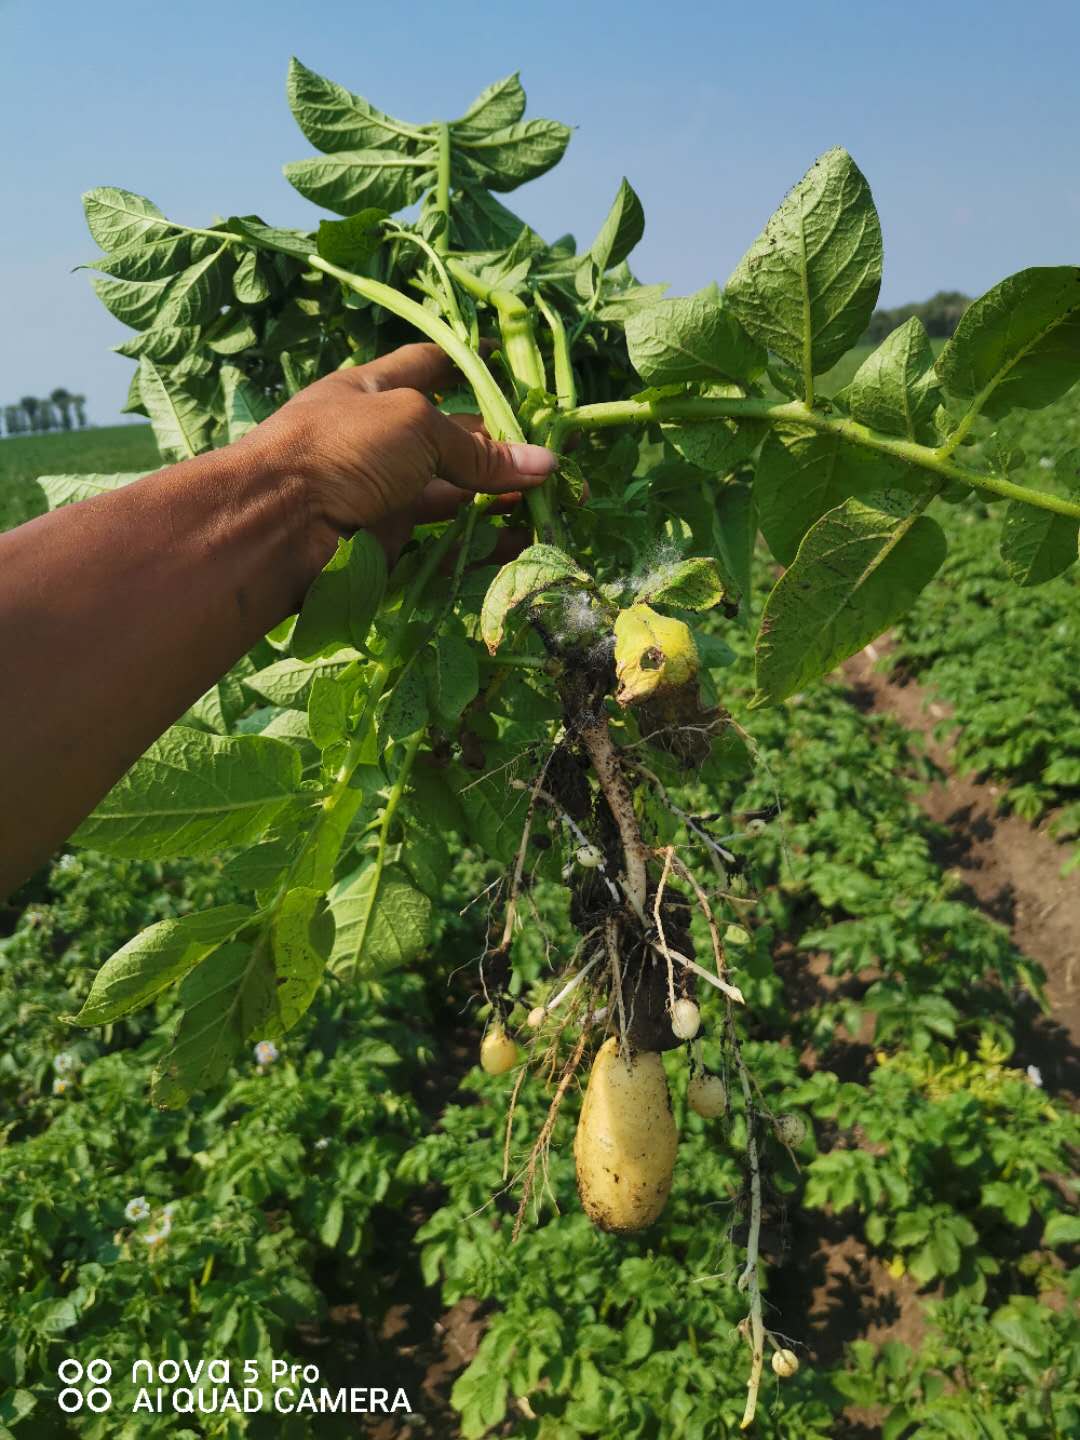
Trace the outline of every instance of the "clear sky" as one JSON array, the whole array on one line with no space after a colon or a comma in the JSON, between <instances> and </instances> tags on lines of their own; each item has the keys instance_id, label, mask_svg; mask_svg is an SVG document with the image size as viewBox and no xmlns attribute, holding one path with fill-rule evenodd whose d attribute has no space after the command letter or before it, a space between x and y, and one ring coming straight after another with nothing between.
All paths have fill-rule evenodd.
<instances>
[{"instance_id":1,"label":"clear sky","mask_svg":"<svg viewBox=\"0 0 1080 1440\"><path fill-rule=\"evenodd\" d=\"M93 422L118 419L132 363L108 351L128 333L103 310L77 266L95 253L81 215L80 193L107 183L147 194L174 218L202 225L216 214L255 212L279 224L312 225L320 213L287 186L280 164L312 153L284 103L285 70L290 54L407 120L457 116L484 85L517 68L522 72L530 113L579 127L558 170L511 196L508 202L550 239L569 229L588 242L625 173L643 199L648 227L632 263L644 281L668 280L677 294L726 277L780 199L820 151L842 143L867 175L881 213L887 249L882 303L892 305L954 287L975 294L1024 265L1080 262L1080 4L1075 0L907 0L906 4L664 0L398 3L327 0L313 7L273 0L97 0L91 5L0 0L0 112L5 155L0 178L0 403L61 385L87 394Z\"/></svg>"}]
</instances>

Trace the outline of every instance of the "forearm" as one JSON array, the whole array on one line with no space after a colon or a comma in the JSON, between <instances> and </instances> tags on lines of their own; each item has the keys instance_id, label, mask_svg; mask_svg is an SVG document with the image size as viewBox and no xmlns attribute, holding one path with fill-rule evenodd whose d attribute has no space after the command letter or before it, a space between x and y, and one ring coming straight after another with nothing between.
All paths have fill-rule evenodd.
<instances>
[{"instance_id":1,"label":"forearm","mask_svg":"<svg viewBox=\"0 0 1080 1440\"><path fill-rule=\"evenodd\" d=\"M266 632L295 609L304 590L306 525L301 493L292 483L266 474L260 452L242 444L195 459L101 497L55 511L0 537L0 626L3 703L0 707L0 896L14 887L70 833L147 746Z\"/></svg>"}]
</instances>

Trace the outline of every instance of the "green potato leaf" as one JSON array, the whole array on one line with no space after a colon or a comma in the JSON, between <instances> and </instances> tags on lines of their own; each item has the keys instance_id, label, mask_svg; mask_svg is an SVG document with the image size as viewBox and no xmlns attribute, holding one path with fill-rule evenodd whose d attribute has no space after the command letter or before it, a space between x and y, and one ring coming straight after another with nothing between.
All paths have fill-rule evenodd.
<instances>
[{"instance_id":1,"label":"green potato leaf","mask_svg":"<svg viewBox=\"0 0 1080 1440\"><path fill-rule=\"evenodd\" d=\"M276 1024L268 1023L264 1034L271 1038L292 1028L308 1009L319 988L334 942L334 921L324 893L319 890L300 887L290 890L276 908L270 930L270 937L276 981Z\"/></svg>"},{"instance_id":2,"label":"green potato leaf","mask_svg":"<svg viewBox=\"0 0 1080 1440\"><path fill-rule=\"evenodd\" d=\"M637 602L660 603L678 608L695 611L711 608L725 599L725 587L717 562L710 557L690 559L675 563L650 574L645 585L638 589L634 597Z\"/></svg>"},{"instance_id":3,"label":"green potato leaf","mask_svg":"<svg viewBox=\"0 0 1080 1440\"><path fill-rule=\"evenodd\" d=\"M421 134L418 130L381 112L364 99L313 71L293 56L289 65L286 89L289 106L300 129L315 148L326 153L399 146Z\"/></svg>"},{"instance_id":4,"label":"green potato leaf","mask_svg":"<svg viewBox=\"0 0 1080 1440\"><path fill-rule=\"evenodd\" d=\"M110 252L91 263L93 268L111 277L127 281L156 281L170 278L186 267L190 259L190 238L182 233L151 233L148 237L137 239Z\"/></svg>"},{"instance_id":5,"label":"green potato leaf","mask_svg":"<svg viewBox=\"0 0 1080 1440\"><path fill-rule=\"evenodd\" d=\"M236 366L222 365L220 375L228 436L230 443L240 438L273 413L273 405L267 396L253 385Z\"/></svg>"},{"instance_id":6,"label":"green potato leaf","mask_svg":"<svg viewBox=\"0 0 1080 1440\"><path fill-rule=\"evenodd\" d=\"M839 398L847 404L852 418L868 427L924 444L937 444L937 435L934 416L940 402L940 381L934 367L934 357L925 328L917 317L913 316L890 333L862 364Z\"/></svg>"},{"instance_id":7,"label":"green potato leaf","mask_svg":"<svg viewBox=\"0 0 1080 1440\"><path fill-rule=\"evenodd\" d=\"M186 327L200 325L216 317L226 297L227 267L231 266L227 245L223 244L220 248L189 266L173 278L157 319L158 323L167 326Z\"/></svg>"},{"instance_id":8,"label":"green potato leaf","mask_svg":"<svg viewBox=\"0 0 1080 1440\"><path fill-rule=\"evenodd\" d=\"M1077 559L1080 546L1080 521L1013 500L1006 508L1002 529L1000 551L1005 567L1013 581L1025 589L1040 585L1065 572ZM1055 468L1073 495L1080 494L1080 448L1073 448L1060 457Z\"/></svg>"},{"instance_id":9,"label":"green potato leaf","mask_svg":"<svg viewBox=\"0 0 1080 1440\"><path fill-rule=\"evenodd\" d=\"M305 263L315 248L313 239L304 232L268 226L255 216L230 217L222 228L227 232L241 236L251 242L260 249L289 257Z\"/></svg>"},{"instance_id":10,"label":"green potato leaf","mask_svg":"<svg viewBox=\"0 0 1080 1440\"><path fill-rule=\"evenodd\" d=\"M879 221L868 184L848 153L838 147L823 154L785 199L726 283L724 298L734 315L756 341L791 364L803 377L827 371L863 335L877 301L882 271L882 241Z\"/></svg>"},{"instance_id":11,"label":"green potato leaf","mask_svg":"<svg viewBox=\"0 0 1080 1440\"><path fill-rule=\"evenodd\" d=\"M318 675L313 680L309 692L307 713L308 731L312 740L320 750L325 750L346 737L351 696L351 687L345 685L336 677Z\"/></svg>"},{"instance_id":12,"label":"green potato leaf","mask_svg":"<svg viewBox=\"0 0 1080 1440\"><path fill-rule=\"evenodd\" d=\"M517 123L459 142L458 149L476 170L478 176L488 188L497 192L509 191L545 173L561 159L571 136L570 128L545 118Z\"/></svg>"},{"instance_id":13,"label":"green potato leaf","mask_svg":"<svg viewBox=\"0 0 1080 1440\"><path fill-rule=\"evenodd\" d=\"M589 250L588 254L600 275L625 260L642 238L645 226L644 212L639 198L624 177L611 208Z\"/></svg>"},{"instance_id":14,"label":"green potato leaf","mask_svg":"<svg viewBox=\"0 0 1080 1440\"><path fill-rule=\"evenodd\" d=\"M379 728L380 748L390 742L408 738L428 723L429 713L427 688L419 664L413 663L406 666L394 686L382 716Z\"/></svg>"},{"instance_id":15,"label":"green potato leaf","mask_svg":"<svg viewBox=\"0 0 1080 1440\"><path fill-rule=\"evenodd\" d=\"M480 616L481 637L492 655L497 651L503 637L507 616L518 605L546 590L565 585L588 589L593 583L588 575L564 552L550 545L538 544L527 548L515 559L502 567L487 590Z\"/></svg>"},{"instance_id":16,"label":"green potato leaf","mask_svg":"<svg viewBox=\"0 0 1080 1440\"><path fill-rule=\"evenodd\" d=\"M905 464L850 443L837 434L824 434L806 426L788 425L771 429L765 438L755 471L754 492L761 530L775 558L784 564L790 564L805 534L818 519L847 498L894 486L906 470Z\"/></svg>"},{"instance_id":17,"label":"green potato leaf","mask_svg":"<svg viewBox=\"0 0 1080 1440\"><path fill-rule=\"evenodd\" d=\"M452 122L451 132L455 139L477 138L505 128L520 120L526 108L526 97L517 71L485 88L459 120Z\"/></svg>"},{"instance_id":18,"label":"green potato leaf","mask_svg":"<svg viewBox=\"0 0 1080 1440\"><path fill-rule=\"evenodd\" d=\"M916 509L917 502L902 492L883 492L862 500L850 498L829 511L807 533L794 560L771 593L763 612L756 645L756 706L780 701L822 676L888 628L912 603L943 563L947 546L941 527Z\"/></svg>"},{"instance_id":19,"label":"green potato leaf","mask_svg":"<svg viewBox=\"0 0 1080 1440\"><path fill-rule=\"evenodd\" d=\"M383 222L388 218L388 211L378 208L368 208L339 221L321 221L318 228L317 247L320 256L338 266L354 271L367 265L382 243Z\"/></svg>"},{"instance_id":20,"label":"green potato leaf","mask_svg":"<svg viewBox=\"0 0 1080 1440\"><path fill-rule=\"evenodd\" d=\"M746 381L764 372L766 353L741 326L732 309L703 293L664 301L635 311L626 320L626 336L631 362L646 385L659 386L696 381Z\"/></svg>"},{"instance_id":21,"label":"green potato leaf","mask_svg":"<svg viewBox=\"0 0 1080 1440\"><path fill-rule=\"evenodd\" d=\"M454 247L466 251L500 251L514 244L527 225L481 185L466 178L462 180L451 218L451 236Z\"/></svg>"},{"instance_id":22,"label":"green potato leaf","mask_svg":"<svg viewBox=\"0 0 1080 1440\"><path fill-rule=\"evenodd\" d=\"M244 678L243 685L261 699L273 704L296 710L306 710L312 683L317 676L336 676L357 662L356 652L350 647L319 658L311 662L289 657L276 662Z\"/></svg>"},{"instance_id":23,"label":"green potato leaf","mask_svg":"<svg viewBox=\"0 0 1080 1440\"><path fill-rule=\"evenodd\" d=\"M51 510L115 490L144 477L141 472L106 475L91 474L39 476L36 482L44 491Z\"/></svg>"},{"instance_id":24,"label":"green potato leaf","mask_svg":"<svg viewBox=\"0 0 1080 1440\"><path fill-rule=\"evenodd\" d=\"M87 192L83 197L84 214L91 234L103 251L112 252L146 239L160 238L174 228L158 207L146 198L125 190L112 187L98 187Z\"/></svg>"},{"instance_id":25,"label":"green potato leaf","mask_svg":"<svg viewBox=\"0 0 1080 1440\"><path fill-rule=\"evenodd\" d=\"M456 724L479 691L479 673L475 645L460 631L445 628L436 637L433 652L427 666L429 695L433 709L437 717L448 724Z\"/></svg>"},{"instance_id":26,"label":"green potato leaf","mask_svg":"<svg viewBox=\"0 0 1080 1440\"><path fill-rule=\"evenodd\" d=\"M153 428L159 450L165 462L176 462L191 458L209 448L212 417L197 399L144 355L139 362L139 391Z\"/></svg>"},{"instance_id":27,"label":"green potato leaf","mask_svg":"<svg viewBox=\"0 0 1080 1440\"><path fill-rule=\"evenodd\" d=\"M937 360L937 373L949 394L971 402L971 409L999 419L1014 408L1040 409L1063 395L1080 377L1080 266L1031 267L1005 279L970 305Z\"/></svg>"},{"instance_id":28,"label":"green potato leaf","mask_svg":"<svg viewBox=\"0 0 1080 1440\"><path fill-rule=\"evenodd\" d=\"M216 354L224 356L238 355L257 346L259 337L249 314L241 310L234 310L225 317L229 322L223 329L215 324L206 343L207 347Z\"/></svg>"},{"instance_id":29,"label":"green potato leaf","mask_svg":"<svg viewBox=\"0 0 1080 1440\"><path fill-rule=\"evenodd\" d=\"M152 1101L163 1108L175 1108L185 1103L195 1092L219 1085L244 1046L262 1037L265 1027L273 1024L276 1006L274 962L264 938L254 944L231 943L202 960L187 976L180 987L180 1000L184 1010L170 1048L153 1074Z\"/></svg>"},{"instance_id":30,"label":"green potato leaf","mask_svg":"<svg viewBox=\"0 0 1080 1440\"><path fill-rule=\"evenodd\" d=\"M160 325L155 322L150 328L129 338L114 348L116 353L138 359L144 355L156 362L172 364L195 352L201 338L201 328Z\"/></svg>"},{"instance_id":31,"label":"green potato leaf","mask_svg":"<svg viewBox=\"0 0 1080 1440\"><path fill-rule=\"evenodd\" d=\"M248 906L232 904L163 921L144 929L106 960L94 979L90 992L73 1022L83 1026L104 1025L140 1008L169 986L182 978L208 955L234 936L256 913Z\"/></svg>"},{"instance_id":32,"label":"green potato leaf","mask_svg":"<svg viewBox=\"0 0 1080 1440\"><path fill-rule=\"evenodd\" d=\"M287 179L304 197L345 217L367 207L379 207L388 212L399 210L419 199L436 164L436 154L432 149L415 156L390 150L353 150L286 164L283 171Z\"/></svg>"},{"instance_id":33,"label":"green potato leaf","mask_svg":"<svg viewBox=\"0 0 1080 1440\"><path fill-rule=\"evenodd\" d=\"M358 531L347 540L339 539L335 553L311 586L304 600L290 643L291 654L300 659L311 660L347 643L359 651L365 648L371 625L385 592L387 573L385 551L368 531Z\"/></svg>"},{"instance_id":34,"label":"green potato leaf","mask_svg":"<svg viewBox=\"0 0 1080 1440\"><path fill-rule=\"evenodd\" d=\"M247 249L240 256L232 277L233 294L240 303L250 305L260 304L269 298L272 292L264 264L255 250Z\"/></svg>"},{"instance_id":35,"label":"green potato leaf","mask_svg":"<svg viewBox=\"0 0 1080 1440\"><path fill-rule=\"evenodd\" d=\"M752 593L752 564L759 523L752 487L742 479L732 477L714 489L716 551L723 573L729 578L735 595L742 597L742 606L748 607Z\"/></svg>"},{"instance_id":36,"label":"green potato leaf","mask_svg":"<svg viewBox=\"0 0 1080 1440\"><path fill-rule=\"evenodd\" d=\"M721 477L728 474L751 456L768 430L764 423L751 419L720 419L681 425L663 425L662 433L676 451L690 464L712 476Z\"/></svg>"},{"instance_id":37,"label":"green potato leaf","mask_svg":"<svg viewBox=\"0 0 1080 1440\"><path fill-rule=\"evenodd\" d=\"M418 888L433 901L437 901L453 871L453 863L448 846L440 830L434 827L427 815L417 817L416 822L407 824L401 862Z\"/></svg>"},{"instance_id":38,"label":"green potato leaf","mask_svg":"<svg viewBox=\"0 0 1080 1440\"><path fill-rule=\"evenodd\" d=\"M431 903L428 897L415 888L396 866L380 867L376 861L367 861L332 887L328 897L336 928L330 963L331 971L342 980L382 974L413 962L423 953L430 939Z\"/></svg>"},{"instance_id":39,"label":"green potato leaf","mask_svg":"<svg viewBox=\"0 0 1080 1440\"><path fill-rule=\"evenodd\" d=\"M255 735L221 736L179 725L165 732L129 770L75 832L74 843L114 855L155 859L180 855L204 855L256 840L300 793L300 759L295 749L284 741Z\"/></svg>"},{"instance_id":40,"label":"green potato leaf","mask_svg":"<svg viewBox=\"0 0 1080 1440\"><path fill-rule=\"evenodd\" d=\"M151 326L164 307L169 289L173 282L171 277L142 281L116 279L107 276L93 279L92 286L97 297L115 318L134 329L144 330Z\"/></svg>"}]
</instances>

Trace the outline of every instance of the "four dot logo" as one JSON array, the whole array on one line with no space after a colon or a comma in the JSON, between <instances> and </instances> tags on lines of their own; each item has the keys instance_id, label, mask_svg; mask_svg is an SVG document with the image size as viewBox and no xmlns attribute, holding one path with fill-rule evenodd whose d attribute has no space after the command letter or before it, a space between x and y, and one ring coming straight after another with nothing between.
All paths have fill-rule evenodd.
<instances>
[{"instance_id":1,"label":"four dot logo","mask_svg":"<svg viewBox=\"0 0 1080 1440\"><path fill-rule=\"evenodd\" d=\"M80 1361L68 1356L58 1367L57 1374L65 1387L57 1395L57 1402L61 1410L67 1413L76 1413L85 1406L94 1413L103 1413L111 1408L112 1396L106 1386L111 1377L111 1364L102 1358L91 1359L84 1368ZM76 1387L84 1379L91 1384L85 1393Z\"/></svg>"}]
</instances>

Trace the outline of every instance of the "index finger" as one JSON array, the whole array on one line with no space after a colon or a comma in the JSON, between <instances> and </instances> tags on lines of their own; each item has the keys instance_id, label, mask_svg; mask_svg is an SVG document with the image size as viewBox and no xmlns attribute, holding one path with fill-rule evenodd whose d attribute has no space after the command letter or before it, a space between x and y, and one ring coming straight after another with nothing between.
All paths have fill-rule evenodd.
<instances>
[{"instance_id":1,"label":"index finger","mask_svg":"<svg viewBox=\"0 0 1080 1440\"><path fill-rule=\"evenodd\" d=\"M367 363L338 372L352 384L368 393L407 388L427 393L448 388L464 382L461 373L442 349L434 343L418 342L402 346Z\"/></svg>"}]
</instances>

